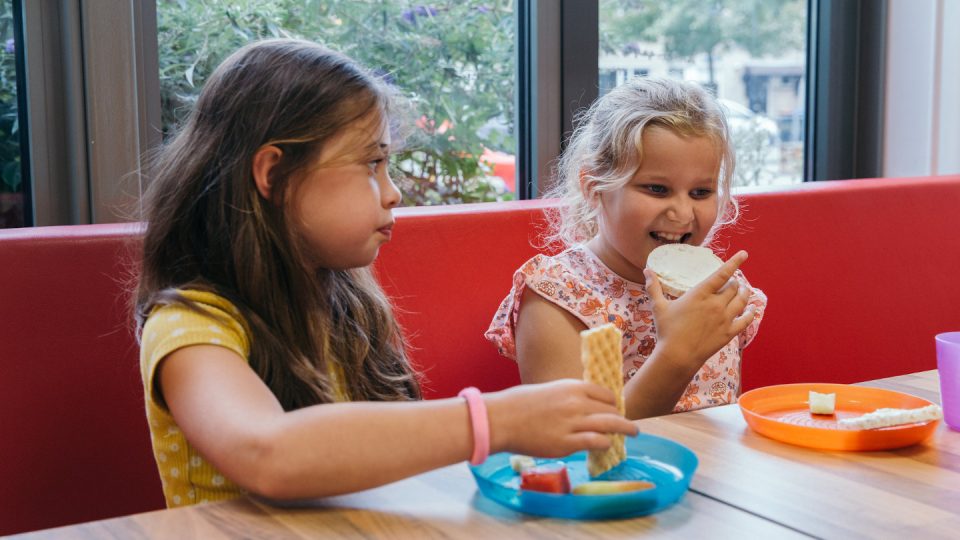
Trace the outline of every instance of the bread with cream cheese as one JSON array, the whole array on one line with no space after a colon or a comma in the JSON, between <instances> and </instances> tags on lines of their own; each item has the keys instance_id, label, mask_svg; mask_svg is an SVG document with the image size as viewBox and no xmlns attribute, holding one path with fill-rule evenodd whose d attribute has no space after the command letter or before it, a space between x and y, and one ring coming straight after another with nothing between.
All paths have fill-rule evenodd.
<instances>
[{"instance_id":1,"label":"bread with cream cheese","mask_svg":"<svg viewBox=\"0 0 960 540\"><path fill-rule=\"evenodd\" d=\"M722 266L723 261L708 248L677 243L658 246L649 255L647 261L647 267L657 275L664 293L677 297L698 284Z\"/></svg>"}]
</instances>

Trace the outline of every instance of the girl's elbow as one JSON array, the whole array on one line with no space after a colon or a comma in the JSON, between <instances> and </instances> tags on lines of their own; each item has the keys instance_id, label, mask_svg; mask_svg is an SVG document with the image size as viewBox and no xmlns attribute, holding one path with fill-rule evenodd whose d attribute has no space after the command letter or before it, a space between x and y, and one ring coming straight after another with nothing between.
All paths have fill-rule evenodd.
<instances>
[{"instance_id":1,"label":"girl's elbow","mask_svg":"<svg viewBox=\"0 0 960 540\"><path fill-rule=\"evenodd\" d=\"M317 495L310 490L304 483L309 475L297 469L289 460L272 453L272 458L265 459L259 466L254 489L256 495L267 499L279 501L288 501Z\"/></svg>"},{"instance_id":2,"label":"girl's elbow","mask_svg":"<svg viewBox=\"0 0 960 540\"><path fill-rule=\"evenodd\" d=\"M255 459L246 477L249 482L244 488L251 494L264 499L278 501L287 501L324 496L328 494L318 490L313 481L318 471L305 471L303 466L292 456L284 451L285 445L278 437L259 443L257 460Z\"/></svg>"},{"instance_id":3,"label":"girl's elbow","mask_svg":"<svg viewBox=\"0 0 960 540\"><path fill-rule=\"evenodd\" d=\"M248 490L250 494L262 499L277 501L287 501L306 497L301 494L297 494L291 487L289 480L274 474L268 474L259 478L255 485L251 486Z\"/></svg>"},{"instance_id":4,"label":"girl's elbow","mask_svg":"<svg viewBox=\"0 0 960 540\"><path fill-rule=\"evenodd\" d=\"M263 499L270 501L285 502L323 497L336 494L337 493L328 493L306 483L306 475L301 471L295 471L289 467L277 466L264 467L253 485L248 488L249 493Z\"/></svg>"},{"instance_id":5,"label":"girl's elbow","mask_svg":"<svg viewBox=\"0 0 960 540\"><path fill-rule=\"evenodd\" d=\"M233 482L250 494L260 498L278 500L284 500L292 498L290 491L293 484L291 480L294 475L287 471L290 467L286 464L288 460L283 457L281 446L276 437L264 436L246 442L241 450L235 448L235 455L245 455L244 459L237 463L238 470Z\"/></svg>"}]
</instances>

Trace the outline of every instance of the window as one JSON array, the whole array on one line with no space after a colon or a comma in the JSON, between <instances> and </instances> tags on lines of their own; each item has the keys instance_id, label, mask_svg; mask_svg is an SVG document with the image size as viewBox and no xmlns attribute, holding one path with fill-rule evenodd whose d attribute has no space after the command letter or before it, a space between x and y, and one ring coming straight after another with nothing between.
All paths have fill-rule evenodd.
<instances>
[{"instance_id":1,"label":"window","mask_svg":"<svg viewBox=\"0 0 960 540\"><path fill-rule=\"evenodd\" d=\"M601 93L631 77L652 75L696 81L715 94L727 114L737 155L737 168L734 183L739 186L788 184L802 182L804 169L803 154L806 64L807 0L679 0L668 2L657 0L599 0L600 47L598 64Z\"/></svg>"},{"instance_id":2,"label":"window","mask_svg":"<svg viewBox=\"0 0 960 540\"><path fill-rule=\"evenodd\" d=\"M0 181L0 208L10 210L10 200L19 201L26 225L97 223L137 219L124 200L136 199L142 158L162 141L160 84L164 84L167 123L188 104L214 61L212 46L232 39L231 49L254 37L291 34L318 40L349 52L367 65L396 75L395 80L409 96L428 96L416 86L445 66L459 85L447 87L470 118L425 109L423 117L451 119L444 134L437 129L426 139L445 144L471 142L456 154L466 175L449 175L447 184L424 182L427 203L536 197L549 185L551 169L576 112L626 77L643 73L684 78L710 84L710 59L718 97L743 106L758 119L754 135L776 126L778 142L760 144L753 156L757 177L738 180L743 184L952 173L960 170L957 90L960 85L956 24L960 19L956 2L781 0L503 0L448 2L401 0L179 0L87 2L0 1L0 21L11 21L11 7L22 15L19 39L13 26L2 26L4 45L13 37L22 70L5 72L6 89L18 84L18 137L10 137L14 125L0 126L3 143L20 142L17 157L4 156L3 166L19 158L22 166L17 194ZM383 57L391 36L424 49L414 56ZM710 55L687 48L715 31L723 38ZM350 35L346 30L361 15L363 24L391 30ZM792 45L777 53L766 48L781 41ZM413 158L396 162L416 174ZM435 64L413 64L429 53ZM5 95L0 101L8 108L17 102ZM466 98L485 93L478 105ZM171 49L171 39L190 46ZM741 165L752 152L740 149ZM443 138L453 125L455 141ZM420 105L439 103L431 96Z\"/></svg>"},{"instance_id":3,"label":"window","mask_svg":"<svg viewBox=\"0 0 960 540\"><path fill-rule=\"evenodd\" d=\"M22 173L23 162L21 158L20 129L17 82L18 82L17 64L18 38L15 31L17 23L14 13L13 0L0 0L0 44L3 48L0 52L0 228L19 227L29 224L29 208L25 191L27 184Z\"/></svg>"},{"instance_id":4,"label":"window","mask_svg":"<svg viewBox=\"0 0 960 540\"><path fill-rule=\"evenodd\" d=\"M394 177L404 194L405 204L416 205L510 200L515 197L515 138L514 134L515 24L511 0L476 0L436 3L408 0L376 2L349 0L322 2L307 0L271 0L239 2L223 0L159 0L157 4L160 86L164 132L169 133L185 117L207 76L226 55L250 40L273 37L301 37L322 43L345 53L384 76L405 95L413 112L407 121L416 127L405 148L394 157Z\"/></svg>"}]
</instances>

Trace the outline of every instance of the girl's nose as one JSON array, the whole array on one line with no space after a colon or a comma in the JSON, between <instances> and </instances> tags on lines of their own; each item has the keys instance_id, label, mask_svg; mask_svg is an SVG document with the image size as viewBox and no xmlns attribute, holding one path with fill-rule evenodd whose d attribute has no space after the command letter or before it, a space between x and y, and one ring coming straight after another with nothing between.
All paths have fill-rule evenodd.
<instances>
[{"instance_id":1,"label":"girl's nose","mask_svg":"<svg viewBox=\"0 0 960 540\"><path fill-rule=\"evenodd\" d=\"M385 172L383 176L384 177L381 188L381 200L383 207L392 209L400 204L402 195L397 186L393 181L389 174Z\"/></svg>"},{"instance_id":2,"label":"girl's nose","mask_svg":"<svg viewBox=\"0 0 960 540\"><path fill-rule=\"evenodd\" d=\"M685 197L675 197L668 208L667 217L673 221L682 224L690 223L694 218L693 206L690 200Z\"/></svg>"}]
</instances>

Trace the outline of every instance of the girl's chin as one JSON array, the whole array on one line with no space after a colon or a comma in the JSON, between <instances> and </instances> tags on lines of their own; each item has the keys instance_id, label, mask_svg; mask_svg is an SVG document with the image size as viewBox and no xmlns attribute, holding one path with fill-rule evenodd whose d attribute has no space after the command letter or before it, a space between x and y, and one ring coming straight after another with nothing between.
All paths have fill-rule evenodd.
<instances>
[{"instance_id":1,"label":"girl's chin","mask_svg":"<svg viewBox=\"0 0 960 540\"><path fill-rule=\"evenodd\" d=\"M317 270L322 270L341 271L362 268L369 266L375 261L379 253L379 248L371 254L360 257L359 256L348 261L343 260L326 262L318 261L314 265Z\"/></svg>"}]
</instances>

